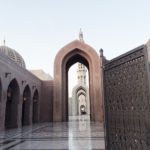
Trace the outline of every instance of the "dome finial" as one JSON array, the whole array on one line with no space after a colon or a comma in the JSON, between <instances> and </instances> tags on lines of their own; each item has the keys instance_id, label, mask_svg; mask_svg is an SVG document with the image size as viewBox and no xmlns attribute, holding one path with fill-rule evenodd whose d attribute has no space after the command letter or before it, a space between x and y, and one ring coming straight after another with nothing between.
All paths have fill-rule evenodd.
<instances>
[{"instance_id":1,"label":"dome finial","mask_svg":"<svg viewBox=\"0 0 150 150\"><path fill-rule=\"evenodd\" d=\"M83 33L80 27L79 38L80 42L84 42L83 37Z\"/></svg>"}]
</instances>

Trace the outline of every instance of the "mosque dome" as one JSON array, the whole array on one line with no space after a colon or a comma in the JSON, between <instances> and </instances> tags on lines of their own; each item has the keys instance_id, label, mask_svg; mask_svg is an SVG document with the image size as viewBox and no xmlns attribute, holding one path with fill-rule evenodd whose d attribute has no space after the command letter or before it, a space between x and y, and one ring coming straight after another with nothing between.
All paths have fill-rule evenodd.
<instances>
[{"instance_id":1,"label":"mosque dome","mask_svg":"<svg viewBox=\"0 0 150 150\"><path fill-rule=\"evenodd\" d=\"M0 46L0 55L4 55L15 62L15 63L24 68L26 68L25 62L21 55L16 51L15 50L4 45L2 46Z\"/></svg>"}]
</instances>

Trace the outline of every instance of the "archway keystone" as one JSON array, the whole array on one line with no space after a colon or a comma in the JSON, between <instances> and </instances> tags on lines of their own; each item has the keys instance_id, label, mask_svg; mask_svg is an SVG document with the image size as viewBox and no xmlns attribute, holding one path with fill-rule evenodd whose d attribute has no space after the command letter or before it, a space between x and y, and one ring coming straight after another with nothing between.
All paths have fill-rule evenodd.
<instances>
[{"instance_id":1,"label":"archway keystone","mask_svg":"<svg viewBox=\"0 0 150 150\"><path fill-rule=\"evenodd\" d=\"M54 67L54 91L53 112L53 121L67 121L68 119L68 71L69 69L74 63L79 62L83 64L88 68L89 72L89 88L90 104L91 120L94 121L103 121L102 106L101 84L100 67L100 59L98 55L94 49L88 45L78 40L75 40L64 47L59 51L55 58Z\"/></svg>"}]
</instances>

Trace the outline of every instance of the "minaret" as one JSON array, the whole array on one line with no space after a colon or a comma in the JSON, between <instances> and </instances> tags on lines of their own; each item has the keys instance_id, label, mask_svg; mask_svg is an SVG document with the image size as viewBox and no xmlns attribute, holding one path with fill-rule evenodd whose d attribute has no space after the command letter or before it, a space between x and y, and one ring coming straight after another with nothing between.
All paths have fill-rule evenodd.
<instances>
[{"instance_id":1,"label":"minaret","mask_svg":"<svg viewBox=\"0 0 150 150\"><path fill-rule=\"evenodd\" d=\"M85 66L83 64L79 63L78 62L77 76L78 85L79 84L86 85L86 74L87 70Z\"/></svg>"},{"instance_id":2,"label":"minaret","mask_svg":"<svg viewBox=\"0 0 150 150\"><path fill-rule=\"evenodd\" d=\"M3 45L4 45L4 47L6 42L4 38Z\"/></svg>"},{"instance_id":3,"label":"minaret","mask_svg":"<svg viewBox=\"0 0 150 150\"><path fill-rule=\"evenodd\" d=\"M78 84L86 85L86 72L87 72L86 68L83 64L79 63L78 62L77 76ZM83 37L83 33L80 27L79 38L80 42L83 42L84 43Z\"/></svg>"},{"instance_id":4,"label":"minaret","mask_svg":"<svg viewBox=\"0 0 150 150\"><path fill-rule=\"evenodd\" d=\"M5 46L6 42L5 38L4 36L3 42L3 46Z\"/></svg>"},{"instance_id":5,"label":"minaret","mask_svg":"<svg viewBox=\"0 0 150 150\"><path fill-rule=\"evenodd\" d=\"M83 33L81 29L80 27L79 38L80 42L83 42L84 44Z\"/></svg>"}]
</instances>

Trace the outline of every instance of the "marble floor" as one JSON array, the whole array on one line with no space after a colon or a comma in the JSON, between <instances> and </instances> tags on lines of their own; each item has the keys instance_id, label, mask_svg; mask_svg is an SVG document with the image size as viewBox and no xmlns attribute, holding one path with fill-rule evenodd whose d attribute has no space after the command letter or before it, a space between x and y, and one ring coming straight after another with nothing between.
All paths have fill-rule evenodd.
<instances>
[{"instance_id":1,"label":"marble floor","mask_svg":"<svg viewBox=\"0 0 150 150\"><path fill-rule=\"evenodd\" d=\"M88 118L89 117L82 116L81 117L75 118L70 118L70 122L56 123L47 123L37 124L30 126L26 126L20 129L14 129L8 130L4 132L0 132L0 150L104 150L104 138L103 125L97 122L90 122Z\"/></svg>"}]
</instances>

